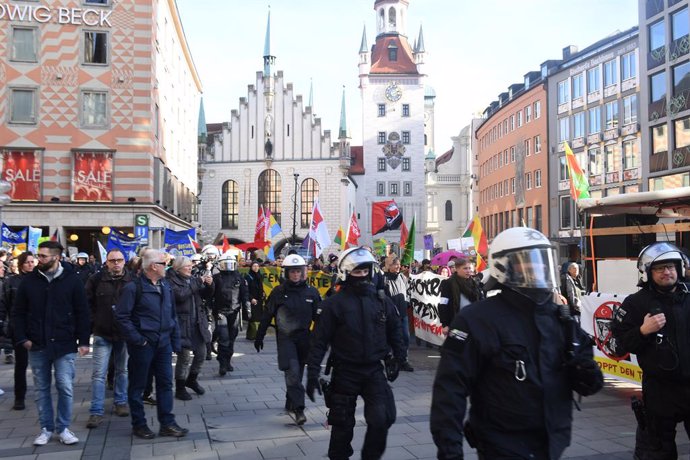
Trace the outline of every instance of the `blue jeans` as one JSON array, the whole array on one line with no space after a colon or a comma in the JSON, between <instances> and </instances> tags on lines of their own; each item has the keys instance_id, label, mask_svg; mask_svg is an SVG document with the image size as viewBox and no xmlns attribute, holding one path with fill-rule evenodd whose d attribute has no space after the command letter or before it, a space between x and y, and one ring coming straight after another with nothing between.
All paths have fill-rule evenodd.
<instances>
[{"instance_id":1,"label":"blue jeans","mask_svg":"<svg viewBox=\"0 0 690 460\"><path fill-rule=\"evenodd\" d=\"M111 341L99 336L94 336L93 345L92 397L90 410L90 414L95 415L104 415L105 382L108 368L109 359L112 352L112 356L114 367L114 395L113 400L114 404L119 405L127 404L127 387L128 383L127 360L128 356L125 341Z\"/></svg>"},{"instance_id":2,"label":"blue jeans","mask_svg":"<svg viewBox=\"0 0 690 460\"><path fill-rule=\"evenodd\" d=\"M76 353L71 353L55 358L46 350L29 351L29 361L32 369L35 392L35 396L39 417L40 426L52 432L60 433L70 426L72 416L73 396L73 381L75 374L75 365ZM57 418L54 417L51 394L52 372L54 367L54 371L58 398L57 405Z\"/></svg>"},{"instance_id":3,"label":"blue jeans","mask_svg":"<svg viewBox=\"0 0 690 460\"><path fill-rule=\"evenodd\" d=\"M173 389L172 348L169 340L165 345L159 347L157 343L149 343L145 346L128 344L129 359L128 363L129 377L128 396L133 427L140 427L146 425L146 418L143 403L143 393L146 385L149 368L155 377L157 408L157 415L160 426L165 427L175 423L175 418L172 412L173 406Z\"/></svg>"}]
</instances>

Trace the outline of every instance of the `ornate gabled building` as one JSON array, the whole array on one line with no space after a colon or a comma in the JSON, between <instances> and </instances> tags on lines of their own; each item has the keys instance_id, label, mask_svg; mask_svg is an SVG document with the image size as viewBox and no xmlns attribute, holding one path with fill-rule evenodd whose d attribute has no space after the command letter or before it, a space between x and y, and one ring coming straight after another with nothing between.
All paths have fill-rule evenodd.
<instances>
[{"instance_id":1,"label":"ornate gabled building","mask_svg":"<svg viewBox=\"0 0 690 460\"><path fill-rule=\"evenodd\" d=\"M219 234L224 233L232 243L253 242L259 207L268 208L284 232L273 239L274 249L279 251L294 239L298 245L308 233L313 204L317 196L331 235L335 235L339 222L346 222L354 206L347 196L354 197L354 186L346 177L350 167L349 139L347 134L344 93L340 127L337 142L331 136L331 131L322 129L320 118L314 118L311 103L305 104L301 95L295 95L292 83L286 83L282 71L274 72L276 57L271 53L270 12L266 32L262 72L257 72L255 84L248 86L247 96L239 99L239 107L231 112L229 122L209 124L207 146L200 161L203 172L200 176L200 220L203 229L202 238L206 242L216 240Z\"/></svg>"}]
</instances>

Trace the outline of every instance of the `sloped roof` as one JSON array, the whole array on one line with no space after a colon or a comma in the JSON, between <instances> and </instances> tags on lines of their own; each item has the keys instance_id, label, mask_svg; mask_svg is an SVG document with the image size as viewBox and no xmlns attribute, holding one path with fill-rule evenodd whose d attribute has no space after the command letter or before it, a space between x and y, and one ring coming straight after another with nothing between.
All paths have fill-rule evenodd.
<instances>
[{"instance_id":1,"label":"sloped roof","mask_svg":"<svg viewBox=\"0 0 690 460\"><path fill-rule=\"evenodd\" d=\"M413 60L412 51L407 40L396 34L390 35L379 35L373 48L371 61L372 63L370 74L418 74L417 67ZM391 47L397 47L397 61L390 61L388 50Z\"/></svg>"}]
</instances>

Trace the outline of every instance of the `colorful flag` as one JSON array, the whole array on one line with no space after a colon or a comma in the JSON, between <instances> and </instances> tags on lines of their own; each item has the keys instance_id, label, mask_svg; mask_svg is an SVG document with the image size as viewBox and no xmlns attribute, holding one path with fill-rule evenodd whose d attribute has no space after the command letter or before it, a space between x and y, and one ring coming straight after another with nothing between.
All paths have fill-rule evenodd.
<instances>
[{"instance_id":1,"label":"colorful flag","mask_svg":"<svg viewBox=\"0 0 690 460\"><path fill-rule=\"evenodd\" d=\"M269 209L266 209L266 235L265 240L270 240L278 234L282 232L282 230L280 226L277 222L275 218L272 214Z\"/></svg>"},{"instance_id":2,"label":"colorful flag","mask_svg":"<svg viewBox=\"0 0 690 460\"><path fill-rule=\"evenodd\" d=\"M345 244L345 248L349 245L354 246L359 246L358 239L361 235L361 232L357 220L355 212L353 211L350 221L348 225L347 236Z\"/></svg>"},{"instance_id":3,"label":"colorful flag","mask_svg":"<svg viewBox=\"0 0 690 460\"><path fill-rule=\"evenodd\" d=\"M314 242L315 246L314 256L319 257L323 253L324 249L330 246L331 242L326 223L320 210L318 199L317 197L314 202L311 219L309 234L310 239Z\"/></svg>"},{"instance_id":4,"label":"colorful flag","mask_svg":"<svg viewBox=\"0 0 690 460\"><path fill-rule=\"evenodd\" d=\"M429 234L426 235L425 234L423 238L424 242L424 249L427 250L433 250L434 246L433 235Z\"/></svg>"},{"instance_id":5,"label":"colorful flag","mask_svg":"<svg viewBox=\"0 0 690 460\"><path fill-rule=\"evenodd\" d=\"M55 241L59 242L60 241L59 236L58 229L56 229L53 234L50 238L51 241Z\"/></svg>"},{"instance_id":6,"label":"colorful flag","mask_svg":"<svg viewBox=\"0 0 690 460\"><path fill-rule=\"evenodd\" d=\"M116 229L112 228L110 233L109 233L106 247L106 251L110 251L112 249L117 249L121 251L126 261L129 261L131 257L135 256L141 240L131 238Z\"/></svg>"},{"instance_id":7,"label":"colorful flag","mask_svg":"<svg viewBox=\"0 0 690 460\"><path fill-rule=\"evenodd\" d=\"M274 252L273 247L272 245L265 246L263 250L265 254L268 261L275 261L275 256Z\"/></svg>"},{"instance_id":8,"label":"colorful flag","mask_svg":"<svg viewBox=\"0 0 690 460\"><path fill-rule=\"evenodd\" d=\"M263 241L265 238L265 234L266 220L263 205L260 207L256 224L255 231L254 241Z\"/></svg>"},{"instance_id":9,"label":"colorful flag","mask_svg":"<svg viewBox=\"0 0 690 460\"><path fill-rule=\"evenodd\" d=\"M380 256L386 256L387 244L388 244L386 240L383 238L378 239L374 240L374 249L373 247L375 254L376 254Z\"/></svg>"},{"instance_id":10,"label":"colorful flag","mask_svg":"<svg viewBox=\"0 0 690 460\"><path fill-rule=\"evenodd\" d=\"M400 241L399 245L401 249L405 247L409 233L406 225L403 220L403 222L401 225ZM414 215L413 218L414 220Z\"/></svg>"},{"instance_id":11,"label":"colorful flag","mask_svg":"<svg viewBox=\"0 0 690 460\"><path fill-rule=\"evenodd\" d=\"M479 217L476 213L474 218L468 225L462 237L472 237L474 241L475 249L477 253L477 272L482 271L488 267L485 261L488 251L488 242L485 234L483 231Z\"/></svg>"},{"instance_id":12,"label":"colorful flag","mask_svg":"<svg viewBox=\"0 0 690 460\"><path fill-rule=\"evenodd\" d=\"M226 236L223 233L222 251L222 255L230 249L230 245L228 241Z\"/></svg>"},{"instance_id":13,"label":"colorful flag","mask_svg":"<svg viewBox=\"0 0 690 460\"><path fill-rule=\"evenodd\" d=\"M340 226L334 238L333 242L338 245L339 249L342 251L345 247L345 240L344 233L342 227L343 226Z\"/></svg>"},{"instance_id":14,"label":"colorful flag","mask_svg":"<svg viewBox=\"0 0 690 460\"><path fill-rule=\"evenodd\" d=\"M588 180L582 170L577 161L577 159L573 153L567 141L565 141L564 144L566 155L567 166L570 177L570 193L575 202L581 198L590 198Z\"/></svg>"},{"instance_id":15,"label":"colorful flag","mask_svg":"<svg viewBox=\"0 0 690 460\"><path fill-rule=\"evenodd\" d=\"M393 199L389 201L375 202L372 203L372 235L373 235L390 230L395 230L399 228L403 220L403 216L401 211Z\"/></svg>"},{"instance_id":16,"label":"colorful flag","mask_svg":"<svg viewBox=\"0 0 690 460\"><path fill-rule=\"evenodd\" d=\"M403 255L401 259L401 264L409 266L414 259L415 245L415 215L413 217L409 232L409 236L406 234L406 243L404 249Z\"/></svg>"},{"instance_id":17,"label":"colorful flag","mask_svg":"<svg viewBox=\"0 0 690 460\"><path fill-rule=\"evenodd\" d=\"M169 229L165 229L164 234L164 250L169 253L176 256L181 255L189 257L197 253L193 243L196 235L195 229L191 227L191 229L179 231L174 231Z\"/></svg>"}]
</instances>

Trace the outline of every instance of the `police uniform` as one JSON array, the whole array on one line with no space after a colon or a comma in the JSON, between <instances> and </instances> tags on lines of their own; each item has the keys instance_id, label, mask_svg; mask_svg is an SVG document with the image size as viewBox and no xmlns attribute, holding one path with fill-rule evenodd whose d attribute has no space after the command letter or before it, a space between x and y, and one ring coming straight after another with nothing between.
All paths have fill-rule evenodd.
<instances>
[{"instance_id":1,"label":"police uniform","mask_svg":"<svg viewBox=\"0 0 690 460\"><path fill-rule=\"evenodd\" d=\"M389 299L377 293L374 285L368 282L355 289L344 282L339 292L322 302L322 311L315 330L314 338L308 360L308 378L312 382L319 377L320 365L327 350L331 348L333 371L329 392L326 397L326 403L329 408L328 421L332 428L328 455L330 459L348 459L353 453L351 445L355 423L355 414L357 395L363 396L365 407L364 412L367 430L362 451L362 459L379 459L385 450L388 430L395 420L396 414L394 397L384 374L382 362L392 348L395 358L400 359L403 355L400 321L395 307Z\"/></svg>"},{"instance_id":2,"label":"police uniform","mask_svg":"<svg viewBox=\"0 0 690 460\"><path fill-rule=\"evenodd\" d=\"M244 279L238 271L221 271L212 277L215 288L213 300L213 312L216 319L216 333L218 344L218 360L220 364L219 374L224 375L227 370L233 370L230 362L234 352L234 343L238 334L238 317L242 307L248 303L248 290Z\"/></svg>"}]
</instances>

